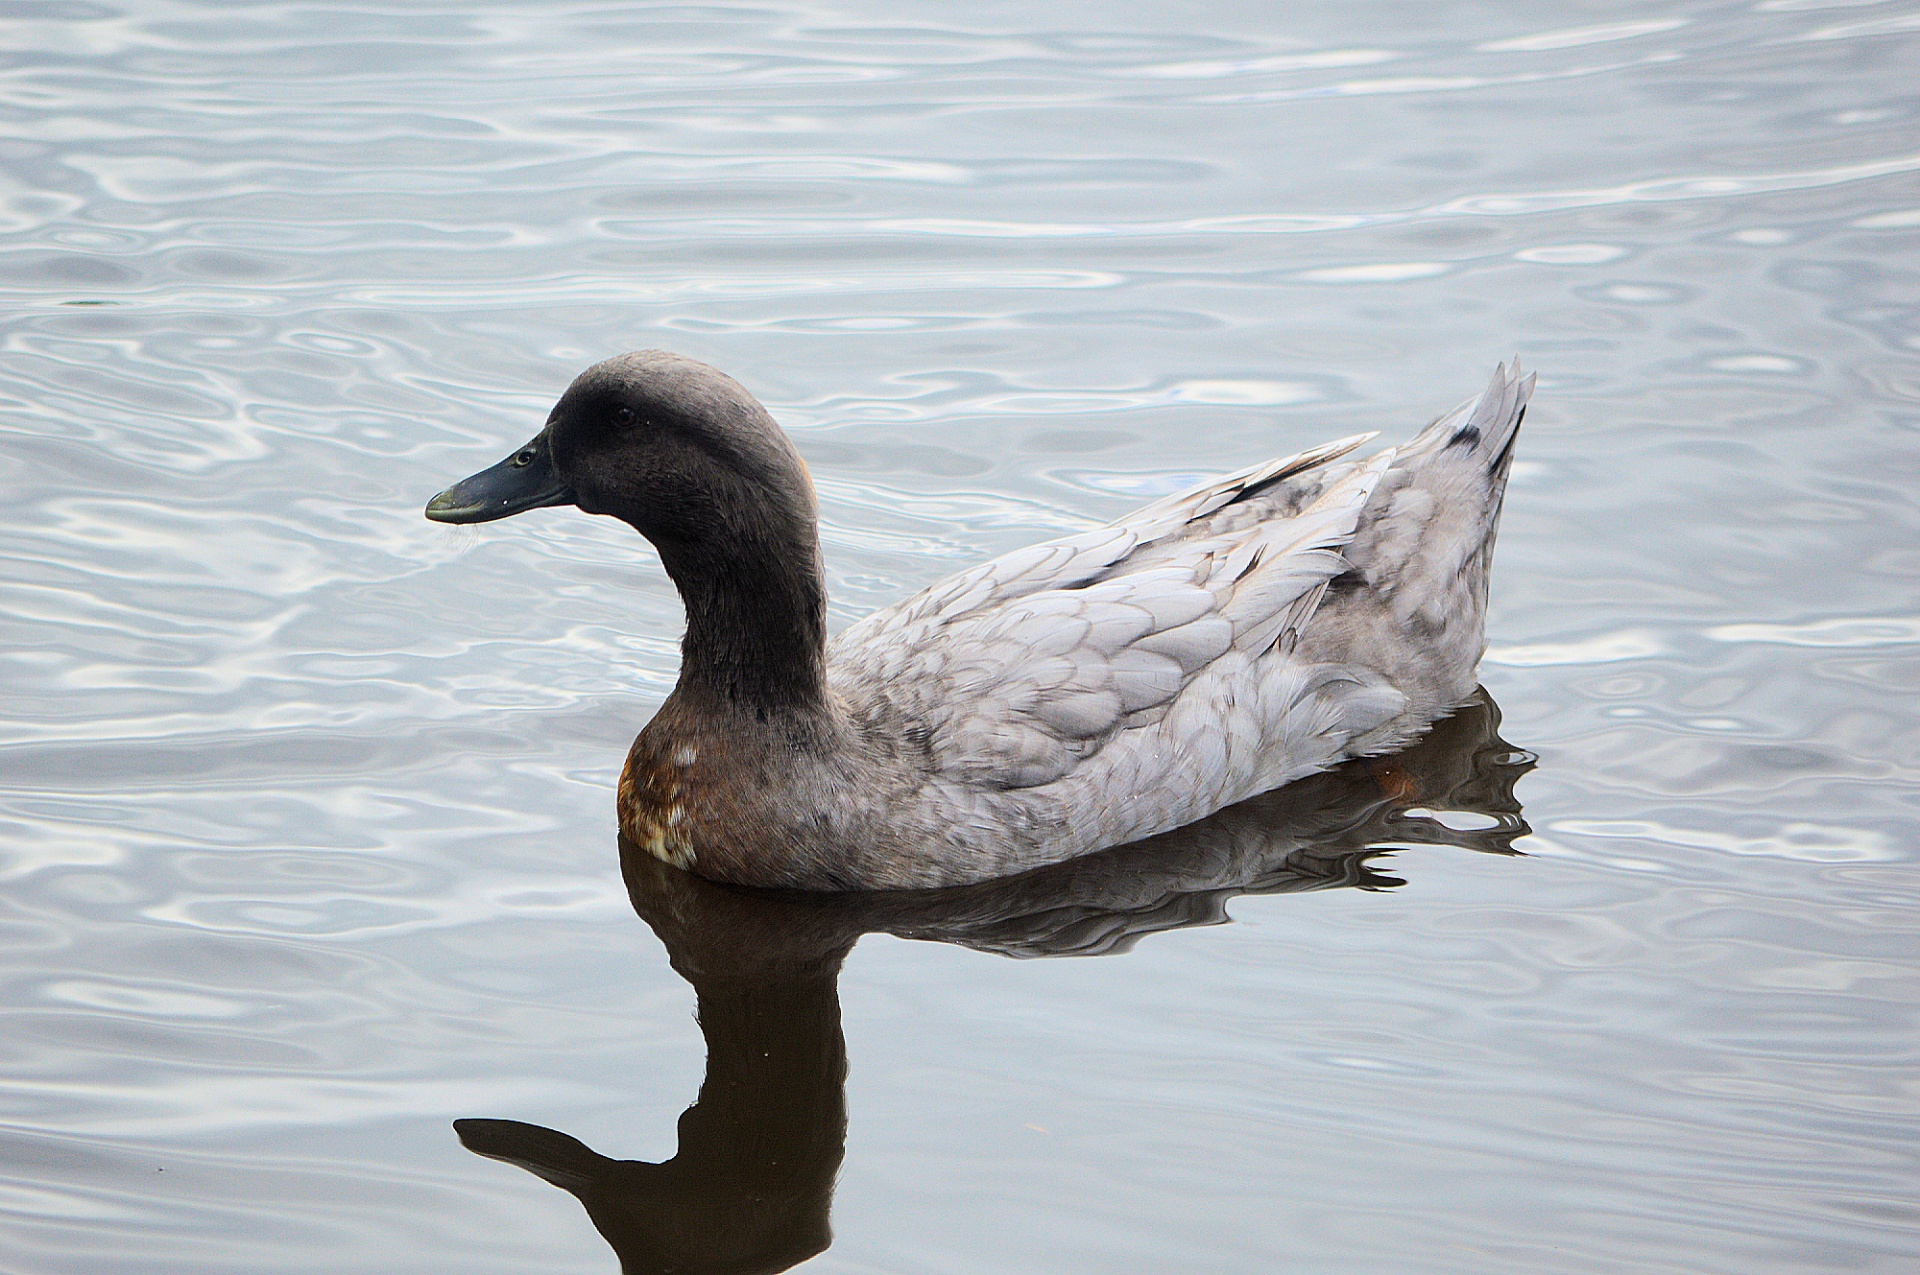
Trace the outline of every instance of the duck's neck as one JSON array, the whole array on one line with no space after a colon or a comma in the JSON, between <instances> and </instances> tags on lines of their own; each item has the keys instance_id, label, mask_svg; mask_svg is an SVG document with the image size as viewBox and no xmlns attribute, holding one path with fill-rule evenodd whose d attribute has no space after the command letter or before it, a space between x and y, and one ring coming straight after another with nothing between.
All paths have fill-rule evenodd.
<instances>
[{"instance_id":1,"label":"duck's neck","mask_svg":"<svg viewBox=\"0 0 1920 1275\"><path fill-rule=\"evenodd\" d=\"M718 541L685 541L659 545L663 563L682 596L687 623L677 697L701 707L763 720L823 717L827 711L825 672L825 590L817 536L809 525L803 533L745 535Z\"/></svg>"}]
</instances>

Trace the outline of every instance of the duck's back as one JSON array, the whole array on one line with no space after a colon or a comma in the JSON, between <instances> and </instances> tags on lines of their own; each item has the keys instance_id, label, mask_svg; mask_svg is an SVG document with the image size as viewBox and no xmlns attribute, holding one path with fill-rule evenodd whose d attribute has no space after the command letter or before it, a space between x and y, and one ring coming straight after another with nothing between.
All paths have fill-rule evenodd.
<instances>
[{"instance_id":1,"label":"duck's back","mask_svg":"<svg viewBox=\"0 0 1920 1275\"><path fill-rule=\"evenodd\" d=\"M1405 445L1360 462L1346 459L1367 434L1253 468L1137 511L1108 526L1017 551L969 570L854 625L829 645L829 681L856 728L869 773L849 833L869 843L890 866L882 885L932 885L997 876L1167 830L1350 757L1395 748L1470 695L1482 642L1487 567L1514 434L1532 384L1501 368L1485 392Z\"/></svg>"}]
</instances>

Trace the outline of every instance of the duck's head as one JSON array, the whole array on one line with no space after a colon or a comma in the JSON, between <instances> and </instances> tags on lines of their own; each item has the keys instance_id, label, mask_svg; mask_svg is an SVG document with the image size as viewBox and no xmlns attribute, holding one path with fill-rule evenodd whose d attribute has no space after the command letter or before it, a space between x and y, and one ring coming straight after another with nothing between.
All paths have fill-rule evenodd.
<instances>
[{"instance_id":1,"label":"duck's head","mask_svg":"<svg viewBox=\"0 0 1920 1275\"><path fill-rule=\"evenodd\" d=\"M545 506L575 505L588 512L620 517L662 547L795 535L810 536L816 506L803 462L768 413L741 384L708 365L666 351L633 352L598 363L577 377L551 411L545 428L507 459L448 488L426 505L426 517L444 523L483 523Z\"/></svg>"}]
</instances>

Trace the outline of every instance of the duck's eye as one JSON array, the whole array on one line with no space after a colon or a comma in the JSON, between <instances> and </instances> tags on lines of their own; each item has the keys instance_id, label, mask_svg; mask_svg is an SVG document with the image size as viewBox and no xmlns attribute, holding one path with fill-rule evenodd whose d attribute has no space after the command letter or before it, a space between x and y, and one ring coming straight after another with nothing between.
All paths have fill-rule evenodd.
<instances>
[{"instance_id":1,"label":"duck's eye","mask_svg":"<svg viewBox=\"0 0 1920 1275\"><path fill-rule=\"evenodd\" d=\"M625 406L620 406L615 409L612 415L615 422L623 426L631 424L635 417L633 410Z\"/></svg>"},{"instance_id":2,"label":"duck's eye","mask_svg":"<svg viewBox=\"0 0 1920 1275\"><path fill-rule=\"evenodd\" d=\"M533 462L535 455L533 449L529 448L521 451L511 458L511 464L515 467L525 467Z\"/></svg>"}]
</instances>

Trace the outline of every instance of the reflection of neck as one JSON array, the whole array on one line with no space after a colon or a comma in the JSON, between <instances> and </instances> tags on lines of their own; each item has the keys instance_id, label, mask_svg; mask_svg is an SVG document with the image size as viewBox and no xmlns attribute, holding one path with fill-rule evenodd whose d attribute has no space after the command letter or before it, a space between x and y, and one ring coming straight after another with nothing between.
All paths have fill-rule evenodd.
<instances>
[{"instance_id":1,"label":"reflection of neck","mask_svg":"<svg viewBox=\"0 0 1920 1275\"><path fill-rule=\"evenodd\" d=\"M834 1181L843 1157L846 1127L844 1089L846 1062L836 985L841 952L800 972L781 970L759 978L694 977L701 1029L708 1045L707 1071L697 1101L680 1117L678 1154L660 1165L614 1162L592 1191L576 1192L627 1271L778 1272L822 1252L832 1242L828 1220Z\"/></svg>"},{"instance_id":2,"label":"reflection of neck","mask_svg":"<svg viewBox=\"0 0 1920 1275\"><path fill-rule=\"evenodd\" d=\"M828 1210L845 1143L845 1054L836 984L843 946L795 972L790 966L759 978L695 976L700 1023L708 1044L707 1073L697 1100L680 1118L678 1153L664 1164L612 1160L558 1131L512 1121L466 1120L455 1123L464 1144L480 1154L518 1164L580 1198L595 1226L620 1258L622 1271L774 1275L823 1251L831 1241Z\"/></svg>"},{"instance_id":3,"label":"reflection of neck","mask_svg":"<svg viewBox=\"0 0 1920 1275\"><path fill-rule=\"evenodd\" d=\"M698 988L698 1017L708 1048L707 1072L696 1103L680 1118L680 1150L670 1165L683 1170L696 1197L719 1194L781 1202L791 1225L817 1225L821 1248L827 1241L826 1218L832 1184L843 1153L846 1123L844 1092L846 1060L836 983L837 967L804 981L708 985Z\"/></svg>"}]
</instances>

